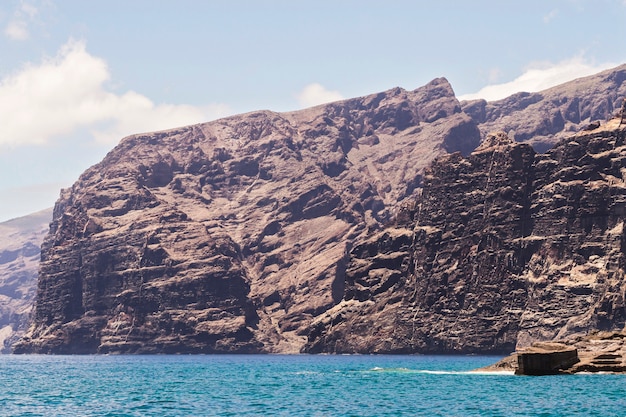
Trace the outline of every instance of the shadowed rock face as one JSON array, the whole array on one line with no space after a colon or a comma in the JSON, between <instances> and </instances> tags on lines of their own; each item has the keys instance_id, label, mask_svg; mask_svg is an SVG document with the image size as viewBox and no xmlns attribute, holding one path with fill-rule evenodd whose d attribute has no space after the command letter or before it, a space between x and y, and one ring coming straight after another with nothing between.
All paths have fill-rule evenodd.
<instances>
[{"instance_id":1,"label":"shadowed rock face","mask_svg":"<svg viewBox=\"0 0 626 417\"><path fill-rule=\"evenodd\" d=\"M126 138L101 163L86 171L72 188L64 191L55 208L51 231L44 243L33 326L14 351L51 353L132 352L298 352L305 343L310 321L342 300L347 254L353 245L391 220L403 202L414 200L421 186L423 170L437 155L476 148L480 133L471 118L462 112L448 82L441 78L415 91L396 90L292 113L257 112L181 129Z\"/></svg>"},{"instance_id":2,"label":"shadowed rock face","mask_svg":"<svg viewBox=\"0 0 626 417\"><path fill-rule=\"evenodd\" d=\"M622 329L626 321L624 274L624 220L626 193L624 178L626 163L625 127L613 120L600 128L571 137L545 154L536 154L528 145L515 143L502 134L491 136L467 158L455 153L438 158L425 174L422 198L404 227L399 226L382 232L368 244L355 247L346 269L346 288L344 301L314 320L306 351L314 352L508 352L536 341L578 337L594 330Z\"/></svg>"},{"instance_id":3,"label":"shadowed rock face","mask_svg":"<svg viewBox=\"0 0 626 417\"><path fill-rule=\"evenodd\" d=\"M40 253L40 246L48 230L52 215L52 210L48 209L34 214L0 223L0 352L4 353L9 352L12 344L19 339L27 328L37 285L37 275Z\"/></svg>"}]
</instances>

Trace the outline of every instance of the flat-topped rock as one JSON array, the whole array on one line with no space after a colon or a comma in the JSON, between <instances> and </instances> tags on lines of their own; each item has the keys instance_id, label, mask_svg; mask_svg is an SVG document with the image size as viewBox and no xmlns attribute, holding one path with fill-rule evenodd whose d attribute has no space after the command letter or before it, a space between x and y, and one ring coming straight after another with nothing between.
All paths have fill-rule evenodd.
<instances>
[{"instance_id":1,"label":"flat-topped rock","mask_svg":"<svg viewBox=\"0 0 626 417\"><path fill-rule=\"evenodd\" d=\"M582 372L599 373L626 373L626 332L595 332L586 336L562 342L538 342L528 347L517 351L494 364L477 370L483 372L491 372L512 371L517 375L535 375L570 374Z\"/></svg>"},{"instance_id":2,"label":"flat-topped rock","mask_svg":"<svg viewBox=\"0 0 626 417\"><path fill-rule=\"evenodd\" d=\"M566 345L567 344L543 342L544 343L537 343L521 351L517 352L517 368L515 372L518 375L547 375L561 373L564 369L568 369L579 361L577 349L575 347Z\"/></svg>"}]
</instances>

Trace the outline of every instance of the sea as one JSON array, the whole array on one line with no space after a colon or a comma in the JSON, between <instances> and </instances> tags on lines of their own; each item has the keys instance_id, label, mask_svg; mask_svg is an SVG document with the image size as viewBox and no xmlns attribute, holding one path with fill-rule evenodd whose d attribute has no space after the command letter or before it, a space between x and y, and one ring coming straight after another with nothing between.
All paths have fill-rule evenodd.
<instances>
[{"instance_id":1,"label":"sea","mask_svg":"<svg viewBox=\"0 0 626 417\"><path fill-rule=\"evenodd\" d=\"M339 416L498 416L626 416L626 375L602 374L583 374L533 377L516 376L511 373L476 373L471 370L496 362L499 356L358 355L229 355L79 356L1 355L0 360L0 416Z\"/></svg>"}]
</instances>

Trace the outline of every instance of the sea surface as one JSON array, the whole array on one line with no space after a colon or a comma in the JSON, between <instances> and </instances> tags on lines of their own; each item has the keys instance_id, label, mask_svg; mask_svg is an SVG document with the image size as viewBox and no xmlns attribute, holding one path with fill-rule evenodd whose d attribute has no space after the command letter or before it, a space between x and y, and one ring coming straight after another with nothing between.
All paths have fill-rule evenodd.
<instances>
[{"instance_id":1,"label":"sea surface","mask_svg":"<svg viewBox=\"0 0 626 417\"><path fill-rule=\"evenodd\" d=\"M351 356L265 355L129 356L76 356L2 355L0 359L0 415L5 416L604 416L626 416L626 375L593 374L529 377L500 373L471 373L470 370L495 362L499 357L471 356L394 356L355 355Z\"/></svg>"}]
</instances>

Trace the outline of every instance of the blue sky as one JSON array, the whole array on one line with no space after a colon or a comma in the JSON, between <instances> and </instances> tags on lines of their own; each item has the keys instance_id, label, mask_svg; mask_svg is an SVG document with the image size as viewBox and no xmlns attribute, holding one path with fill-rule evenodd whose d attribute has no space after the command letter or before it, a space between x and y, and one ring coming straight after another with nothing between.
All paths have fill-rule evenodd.
<instances>
[{"instance_id":1,"label":"blue sky","mask_svg":"<svg viewBox=\"0 0 626 417\"><path fill-rule=\"evenodd\" d=\"M180 126L259 109L289 111L324 102L374 93L398 86L411 90L444 75L461 98L482 97L495 100L517 91L535 91L626 62L626 0L479 0L397 1L337 0L332 1L156 0L2 0L0 8L0 221L52 206L62 187L70 186L85 169L97 162L125 135Z\"/></svg>"}]
</instances>

